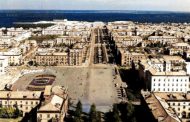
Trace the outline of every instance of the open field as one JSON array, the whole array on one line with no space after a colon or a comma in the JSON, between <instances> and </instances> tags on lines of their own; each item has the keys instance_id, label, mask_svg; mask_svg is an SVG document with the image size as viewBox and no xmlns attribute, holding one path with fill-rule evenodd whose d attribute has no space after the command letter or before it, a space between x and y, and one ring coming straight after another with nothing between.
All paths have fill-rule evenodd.
<instances>
[{"instance_id":1,"label":"open field","mask_svg":"<svg viewBox=\"0 0 190 122\"><path fill-rule=\"evenodd\" d=\"M112 72L113 68L111 66L107 66L105 67L98 67L94 68L90 67L83 68L57 67L50 67L49 66L47 70L45 70L45 74L51 74L56 75L56 80L53 85L63 85L67 87L68 87L69 95L71 99L71 100L74 104L80 100L81 100L84 106L85 111L87 111L90 105L90 104L95 103L98 109L102 111L106 111L110 109L111 105L116 102L117 102L117 94L116 89L114 86L113 80L114 76L112 76ZM29 74L25 75L22 77L14 84L13 89L16 90L26 90L27 85L30 83L34 77L38 75L41 73L36 73L34 74Z\"/></svg>"}]
</instances>

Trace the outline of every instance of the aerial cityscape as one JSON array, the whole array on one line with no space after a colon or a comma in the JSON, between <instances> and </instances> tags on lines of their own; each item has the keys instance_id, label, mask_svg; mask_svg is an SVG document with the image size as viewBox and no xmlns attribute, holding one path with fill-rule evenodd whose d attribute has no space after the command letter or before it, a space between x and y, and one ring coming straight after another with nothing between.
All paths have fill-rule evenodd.
<instances>
[{"instance_id":1,"label":"aerial cityscape","mask_svg":"<svg viewBox=\"0 0 190 122\"><path fill-rule=\"evenodd\" d=\"M66 0L54 2L51 0L40 1L37 3L32 0L25 1L21 0L8 0L5 2L0 1L0 104L0 122L190 122L190 16L189 1L183 2L175 0L170 4L171 0L165 1L165 5L162 4L163 0L154 3L149 0L145 2L140 2L140 0L130 1L120 0L120 2L113 0L104 0L106 1L95 0L91 3L88 1L76 0L76 3L70 1L65 5ZM150 8L146 8L148 4Z\"/></svg>"}]
</instances>

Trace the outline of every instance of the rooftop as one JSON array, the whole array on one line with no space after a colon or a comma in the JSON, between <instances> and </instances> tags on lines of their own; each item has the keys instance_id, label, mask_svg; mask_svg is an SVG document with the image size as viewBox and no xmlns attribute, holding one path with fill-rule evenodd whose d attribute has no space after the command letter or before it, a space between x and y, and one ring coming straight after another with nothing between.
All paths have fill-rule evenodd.
<instances>
[{"instance_id":1,"label":"rooftop","mask_svg":"<svg viewBox=\"0 0 190 122\"><path fill-rule=\"evenodd\" d=\"M148 106L150 109L152 113L156 120L157 119L159 121L169 121L170 119L170 122L181 122L180 120L173 110L174 109L171 109L167 103L165 101L158 97L154 95L154 93L147 92L145 91L141 91L142 94L144 99L148 105Z\"/></svg>"},{"instance_id":2,"label":"rooftop","mask_svg":"<svg viewBox=\"0 0 190 122\"><path fill-rule=\"evenodd\" d=\"M0 91L0 99L8 99L6 98L13 99L38 99L41 97L41 93L43 92L37 91L23 91L25 92L21 91Z\"/></svg>"}]
</instances>

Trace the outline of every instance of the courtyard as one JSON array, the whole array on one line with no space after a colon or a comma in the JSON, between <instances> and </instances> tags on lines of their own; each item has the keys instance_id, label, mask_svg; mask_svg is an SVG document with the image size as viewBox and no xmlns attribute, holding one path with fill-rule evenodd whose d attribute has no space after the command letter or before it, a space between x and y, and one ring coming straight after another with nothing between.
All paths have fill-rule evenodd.
<instances>
[{"instance_id":1,"label":"courtyard","mask_svg":"<svg viewBox=\"0 0 190 122\"><path fill-rule=\"evenodd\" d=\"M41 73L24 74L18 81L17 80L13 86L13 90L28 90L26 89L29 84L37 75L44 74L51 74L56 76L55 83L54 81L53 85L59 85L64 86L68 88L69 96L71 99L71 104L76 104L80 99L83 104L84 111L88 111L89 108L92 103L96 103L97 109L104 112L104 111L108 111L112 107L113 103L116 103L118 101L116 89L113 82L114 78L113 74L111 73L115 70L112 66L108 65L104 67L51 67L47 67L49 68L44 70L46 71Z\"/></svg>"}]
</instances>

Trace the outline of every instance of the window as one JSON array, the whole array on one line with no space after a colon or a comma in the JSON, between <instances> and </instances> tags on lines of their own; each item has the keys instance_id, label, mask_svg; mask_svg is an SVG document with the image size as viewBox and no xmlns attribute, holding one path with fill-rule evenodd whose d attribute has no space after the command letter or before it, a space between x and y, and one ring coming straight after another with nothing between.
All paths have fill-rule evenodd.
<instances>
[{"instance_id":1,"label":"window","mask_svg":"<svg viewBox=\"0 0 190 122\"><path fill-rule=\"evenodd\" d=\"M50 118L50 114L47 114L47 118Z\"/></svg>"}]
</instances>

